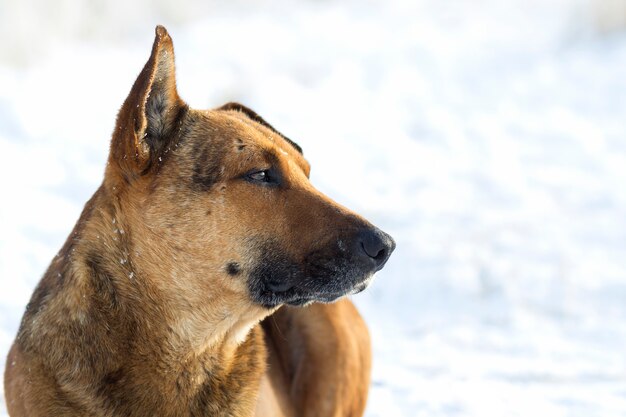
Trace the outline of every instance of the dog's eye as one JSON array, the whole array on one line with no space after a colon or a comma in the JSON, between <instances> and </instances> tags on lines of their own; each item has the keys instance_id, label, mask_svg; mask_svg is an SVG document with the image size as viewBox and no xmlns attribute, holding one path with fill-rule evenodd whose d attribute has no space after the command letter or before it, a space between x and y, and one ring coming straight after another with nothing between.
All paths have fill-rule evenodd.
<instances>
[{"instance_id":1,"label":"dog's eye","mask_svg":"<svg viewBox=\"0 0 626 417\"><path fill-rule=\"evenodd\" d=\"M268 170L263 170L261 171L257 171L249 173L247 176L250 180L257 182L270 182L270 178Z\"/></svg>"},{"instance_id":2,"label":"dog's eye","mask_svg":"<svg viewBox=\"0 0 626 417\"><path fill-rule=\"evenodd\" d=\"M258 169L252 170L245 174L242 178L251 183L267 186L276 186L280 185L280 172L271 166L270 168L262 170Z\"/></svg>"}]
</instances>

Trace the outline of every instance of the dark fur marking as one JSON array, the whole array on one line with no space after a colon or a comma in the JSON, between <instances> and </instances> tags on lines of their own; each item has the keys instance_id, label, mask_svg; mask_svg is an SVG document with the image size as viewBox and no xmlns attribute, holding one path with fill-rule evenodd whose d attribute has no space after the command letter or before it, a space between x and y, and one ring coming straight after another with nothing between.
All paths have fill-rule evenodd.
<instances>
[{"instance_id":1,"label":"dark fur marking","mask_svg":"<svg viewBox=\"0 0 626 417\"><path fill-rule=\"evenodd\" d=\"M232 276L234 276L238 275L241 271L241 267L239 263L235 262L229 262L226 267L227 273Z\"/></svg>"},{"instance_id":2,"label":"dark fur marking","mask_svg":"<svg viewBox=\"0 0 626 417\"><path fill-rule=\"evenodd\" d=\"M302 148L296 143L281 133L277 130L260 116L255 112L249 108L239 103L234 102L230 102L218 108L218 110L226 110L224 111L233 110L238 111L244 114L249 118L254 121L268 128L280 136L302 155L303 153Z\"/></svg>"},{"instance_id":3,"label":"dark fur marking","mask_svg":"<svg viewBox=\"0 0 626 417\"><path fill-rule=\"evenodd\" d=\"M194 155L199 155L195 161L193 170L192 181L195 186L202 191L208 191L220 180L221 174L221 167L220 169L221 157L218 151L212 148L210 143L204 142L196 144L194 151Z\"/></svg>"},{"instance_id":4,"label":"dark fur marking","mask_svg":"<svg viewBox=\"0 0 626 417\"><path fill-rule=\"evenodd\" d=\"M121 368L114 371L108 373L103 376L97 385L96 389L99 395L105 397L112 391L114 386L118 384L124 378L124 372Z\"/></svg>"},{"instance_id":5,"label":"dark fur marking","mask_svg":"<svg viewBox=\"0 0 626 417\"><path fill-rule=\"evenodd\" d=\"M90 270L97 299L102 301L106 308L111 309L119 307L119 301L116 288L114 283L104 266L104 259L94 251L86 255L85 263Z\"/></svg>"},{"instance_id":6,"label":"dark fur marking","mask_svg":"<svg viewBox=\"0 0 626 417\"><path fill-rule=\"evenodd\" d=\"M246 146L243 141L239 138L237 138L236 142L237 146L237 150L240 152L244 150L246 147Z\"/></svg>"}]
</instances>

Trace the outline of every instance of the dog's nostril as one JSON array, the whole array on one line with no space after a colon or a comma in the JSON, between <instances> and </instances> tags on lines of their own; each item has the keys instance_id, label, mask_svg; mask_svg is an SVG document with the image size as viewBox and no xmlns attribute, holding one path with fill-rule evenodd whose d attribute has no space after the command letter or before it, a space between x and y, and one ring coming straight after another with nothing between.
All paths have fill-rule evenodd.
<instances>
[{"instance_id":1,"label":"dog's nostril","mask_svg":"<svg viewBox=\"0 0 626 417\"><path fill-rule=\"evenodd\" d=\"M379 252L374 258L375 260L380 261L387 259L387 250L385 249L383 249L379 251Z\"/></svg>"},{"instance_id":2,"label":"dog's nostril","mask_svg":"<svg viewBox=\"0 0 626 417\"><path fill-rule=\"evenodd\" d=\"M368 257L374 260L378 268L382 268L382 267L389 257L394 248L395 244L391 238L383 232L375 228L363 230L359 233L359 238L362 250Z\"/></svg>"},{"instance_id":3,"label":"dog's nostril","mask_svg":"<svg viewBox=\"0 0 626 417\"><path fill-rule=\"evenodd\" d=\"M366 241L361 242L362 247L365 252L368 256L372 258L377 259L383 255L385 251L384 247L378 242L374 242L366 240Z\"/></svg>"}]
</instances>

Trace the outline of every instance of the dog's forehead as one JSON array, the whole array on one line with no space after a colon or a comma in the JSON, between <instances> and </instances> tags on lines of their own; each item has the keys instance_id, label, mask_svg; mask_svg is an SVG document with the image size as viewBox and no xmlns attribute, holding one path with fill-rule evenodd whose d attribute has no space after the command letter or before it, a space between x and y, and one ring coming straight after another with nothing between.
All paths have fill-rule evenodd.
<instances>
[{"instance_id":1,"label":"dog's forehead","mask_svg":"<svg viewBox=\"0 0 626 417\"><path fill-rule=\"evenodd\" d=\"M246 115L241 112L234 110L206 110L202 112L211 126L213 131L219 134L224 139L232 140L233 145L244 144L254 144L258 145L260 149L273 151L281 159L286 158L290 166L295 163L308 177L310 170L310 165L299 150L297 149L279 133L251 119Z\"/></svg>"}]
</instances>

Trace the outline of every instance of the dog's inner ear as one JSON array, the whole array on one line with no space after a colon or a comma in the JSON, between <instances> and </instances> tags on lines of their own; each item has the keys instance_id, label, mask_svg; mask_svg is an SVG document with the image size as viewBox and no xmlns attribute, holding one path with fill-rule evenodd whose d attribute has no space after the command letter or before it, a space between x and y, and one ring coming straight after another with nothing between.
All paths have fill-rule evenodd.
<instances>
[{"instance_id":1,"label":"dog's inner ear","mask_svg":"<svg viewBox=\"0 0 626 417\"><path fill-rule=\"evenodd\" d=\"M123 169L141 173L148 171L165 152L176 131L186 106L178 95L176 87L174 53L172 40L164 27L158 25L151 55L135 82L118 115L116 128L111 149L111 156Z\"/></svg>"},{"instance_id":2,"label":"dog's inner ear","mask_svg":"<svg viewBox=\"0 0 626 417\"><path fill-rule=\"evenodd\" d=\"M284 139L294 148L301 154L303 153L302 148L296 143L278 131L253 110L239 103L235 102L230 102L218 108L218 110L222 110L227 111L232 110L240 112L246 115L250 119L268 128L280 136Z\"/></svg>"}]
</instances>

